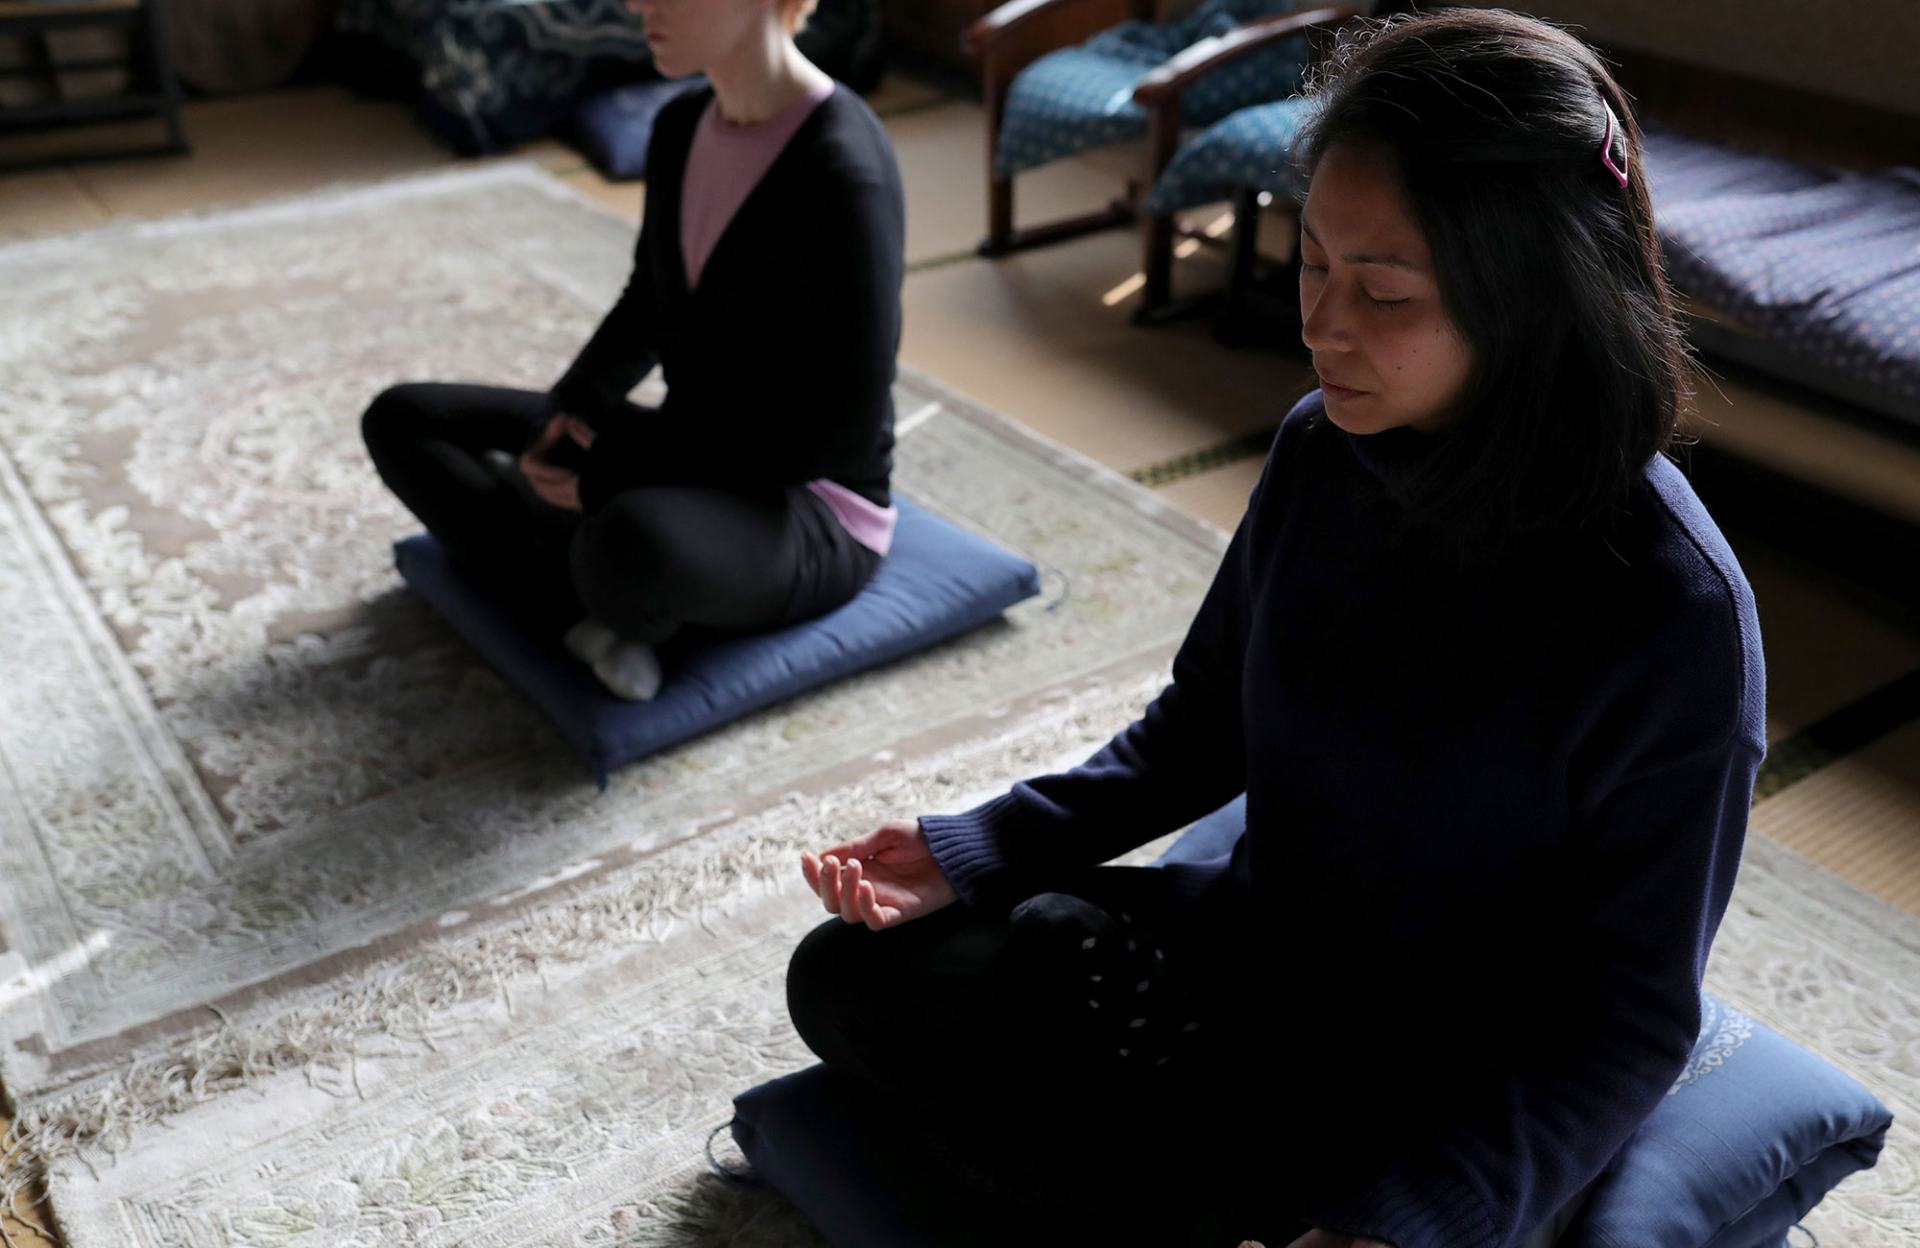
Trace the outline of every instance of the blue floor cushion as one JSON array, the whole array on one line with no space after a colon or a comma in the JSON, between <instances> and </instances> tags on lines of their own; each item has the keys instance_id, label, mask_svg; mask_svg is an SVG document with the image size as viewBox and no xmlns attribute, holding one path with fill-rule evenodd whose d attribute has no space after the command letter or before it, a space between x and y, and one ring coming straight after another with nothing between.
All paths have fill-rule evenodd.
<instances>
[{"instance_id":1,"label":"blue floor cushion","mask_svg":"<svg viewBox=\"0 0 1920 1248\"><path fill-rule=\"evenodd\" d=\"M1605 1248L1709 1245L1720 1248L1779 1248L1790 1229L1845 1177L1876 1163L1893 1116L1866 1088L1834 1066L1710 995L1703 995L1701 1034L1682 1074L1620 1158L1618 1166L1603 1177L1558 1243L1579 1248Z\"/></svg>"},{"instance_id":2,"label":"blue floor cushion","mask_svg":"<svg viewBox=\"0 0 1920 1248\"><path fill-rule=\"evenodd\" d=\"M679 79L655 79L633 83L596 95L583 103L573 119L573 139L577 145L607 178L618 181L645 178L647 155L655 120L667 103L685 93L706 87L706 78L698 75Z\"/></svg>"},{"instance_id":3,"label":"blue floor cushion","mask_svg":"<svg viewBox=\"0 0 1920 1248\"><path fill-rule=\"evenodd\" d=\"M899 514L892 550L867 586L850 603L819 618L770 633L671 643L661 650L665 679L658 696L646 703L625 702L606 692L592 673L552 639L530 637L519 620L455 569L437 542L423 534L395 544L396 563L405 582L435 607L487 661L552 719L566 740L584 756L603 787L610 771L808 689L915 652L986 623L1040 590L1037 571L1029 562L894 495Z\"/></svg>"},{"instance_id":4,"label":"blue floor cushion","mask_svg":"<svg viewBox=\"0 0 1920 1248\"><path fill-rule=\"evenodd\" d=\"M1892 1115L1868 1090L1832 1065L1709 995L1704 995L1701 1033L1682 1075L1611 1168L1589 1188L1582 1205L1555 1243L1565 1248L1783 1248L1789 1229L1844 1177L1875 1164ZM824 1066L814 1066L738 1095L731 1131L759 1179L784 1195L837 1248L906 1248L911 1244L996 1242L977 1222L1006 1214L950 1180L923 1142L895 1129L898 1116L871 1104L865 1091ZM1162 866L1208 861L1230 854L1246 822L1243 797L1197 824L1160 858ZM948 1226L965 1227L949 1239L932 1232Z\"/></svg>"}]
</instances>

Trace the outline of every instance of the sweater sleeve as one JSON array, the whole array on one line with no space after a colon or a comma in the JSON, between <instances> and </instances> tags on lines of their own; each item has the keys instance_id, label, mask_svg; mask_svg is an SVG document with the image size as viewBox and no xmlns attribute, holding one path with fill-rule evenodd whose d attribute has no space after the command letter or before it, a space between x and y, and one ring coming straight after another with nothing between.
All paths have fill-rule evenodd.
<instances>
[{"instance_id":1,"label":"sweater sleeve","mask_svg":"<svg viewBox=\"0 0 1920 1248\"><path fill-rule=\"evenodd\" d=\"M962 898L970 904L1015 899L1045 890L1048 881L1067 871L1103 862L1218 809L1246 788L1247 767L1242 708L1244 666L1259 546L1277 490L1272 484L1291 438L1304 422L1288 418L1206 596L1174 660L1171 682L1137 719L1079 767L1063 773L1023 780L1006 794L963 814L923 816L919 823L938 864ZM1189 871L1188 888L1202 889L1211 877Z\"/></svg>"},{"instance_id":2,"label":"sweater sleeve","mask_svg":"<svg viewBox=\"0 0 1920 1248\"><path fill-rule=\"evenodd\" d=\"M551 410L568 412L597 425L596 418L619 406L631 390L653 369L658 360L656 311L648 228L643 222L633 268L623 292L574 361L548 394Z\"/></svg>"},{"instance_id":3,"label":"sweater sleeve","mask_svg":"<svg viewBox=\"0 0 1920 1248\"><path fill-rule=\"evenodd\" d=\"M1710 946L1731 896L1757 771L1765 749L1757 638L1747 637L1745 670L1730 688L1708 689L1672 679L1666 701L1694 703L1675 716L1707 720L1696 708L1709 705L1721 731L1690 746L1674 731L1657 731L1591 802L1566 878L1575 882L1565 910L1576 917L1565 939L1566 958L1558 978L1568 989L1537 1044L1517 1042L1477 1072L1465 1072L1442 1122L1400 1124L1410 1145L1356 1193L1331 1193L1307 1215L1321 1229L1383 1240L1400 1248L1506 1248L1547 1222L1606 1166L1655 1108L1681 1072L1699 1032L1701 986Z\"/></svg>"}]
</instances>

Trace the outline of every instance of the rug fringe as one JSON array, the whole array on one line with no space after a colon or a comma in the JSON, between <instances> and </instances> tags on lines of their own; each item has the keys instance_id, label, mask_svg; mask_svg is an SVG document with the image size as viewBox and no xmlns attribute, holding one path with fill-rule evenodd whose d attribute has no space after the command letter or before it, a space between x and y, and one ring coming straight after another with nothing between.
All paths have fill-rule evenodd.
<instances>
[{"instance_id":1,"label":"rug fringe","mask_svg":"<svg viewBox=\"0 0 1920 1248\"><path fill-rule=\"evenodd\" d=\"M258 1021L229 1023L173 1052L136 1059L129 1067L43 1105L24 1107L0 1143L0 1208L45 1179L52 1166L72 1158L91 1168L89 1150L112 1155L127 1147L138 1129L284 1072L319 1069L358 1090L357 1059L362 1042L381 1037L429 1049L461 1029L444 1016L456 1006L499 995L508 978L540 974L548 963L579 962L618 943L665 939L658 919L751 900L751 886L771 884L796 873L799 853L845 838L849 828L882 812L949 809L994 785L1053 766L1074 745L1102 743L1136 714L1167 681L1165 671L1081 694L1006 733L909 763L813 799L798 797L744 820L718 825L705 836L597 882L589 890L540 906L497 928L444 938L393 964L375 968L345 991Z\"/></svg>"}]
</instances>

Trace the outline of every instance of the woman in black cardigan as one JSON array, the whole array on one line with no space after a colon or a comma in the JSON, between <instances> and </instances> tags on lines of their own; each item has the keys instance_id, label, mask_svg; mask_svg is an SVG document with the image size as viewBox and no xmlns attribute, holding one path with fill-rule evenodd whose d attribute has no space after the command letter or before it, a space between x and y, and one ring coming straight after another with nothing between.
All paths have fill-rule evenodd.
<instances>
[{"instance_id":1,"label":"woman in black cardigan","mask_svg":"<svg viewBox=\"0 0 1920 1248\"><path fill-rule=\"evenodd\" d=\"M651 698L661 679L654 647L685 627L752 632L812 617L847 602L872 575L891 538L892 384L899 338L904 212L898 170L884 130L865 104L808 63L792 43L808 0L716 0L691 13L677 0L638 0L657 65L669 76L705 72L712 87L680 97L660 113L650 146L646 209L628 286L564 377L547 393L465 384L407 383L382 392L363 416L363 436L380 475L466 571L565 643L620 696ZM659 363L669 392L657 410L625 397Z\"/></svg>"}]
</instances>

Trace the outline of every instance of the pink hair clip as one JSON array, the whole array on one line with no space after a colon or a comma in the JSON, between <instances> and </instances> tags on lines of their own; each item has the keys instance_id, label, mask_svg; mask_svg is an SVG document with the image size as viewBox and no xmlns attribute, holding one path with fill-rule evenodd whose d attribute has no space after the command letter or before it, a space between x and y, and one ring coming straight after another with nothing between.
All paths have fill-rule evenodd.
<instances>
[{"instance_id":1,"label":"pink hair clip","mask_svg":"<svg viewBox=\"0 0 1920 1248\"><path fill-rule=\"evenodd\" d=\"M1605 116L1605 126L1602 145L1602 162L1623 189L1628 186L1626 139L1610 106L1603 98L1602 103ZM1613 154L1613 146L1616 133L1620 136L1621 155L1617 164Z\"/></svg>"}]
</instances>

